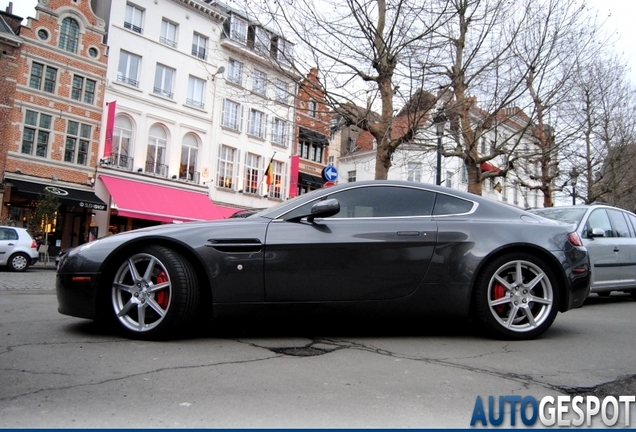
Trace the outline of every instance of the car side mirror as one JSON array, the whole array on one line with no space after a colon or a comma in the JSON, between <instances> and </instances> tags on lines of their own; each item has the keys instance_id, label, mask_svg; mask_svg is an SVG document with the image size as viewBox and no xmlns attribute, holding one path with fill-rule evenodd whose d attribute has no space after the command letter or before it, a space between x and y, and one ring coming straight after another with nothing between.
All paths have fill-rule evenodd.
<instances>
[{"instance_id":1,"label":"car side mirror","mask_svg":"<svg viewBox=\"0 0 636 432\"><path fill-rule=\"evenodd\" d=\"M338 200L333 198L322 201L320 201L311 207L311 213L308 217L308 221L311 222L317 217L324 218L332 216L340 212L340 206Z\"/></svg>"},{"instance_id":2,"label":"car side mirror","mask_svg":"<svg viewBox=\"0 0 636 432\"><path fill-rule=\"evenodd\" d=\"M592 228L591 232L589 232L589 236L590 238L599 237L605 237L605 231L601 228Z\"/></svg>"}]
</instances>

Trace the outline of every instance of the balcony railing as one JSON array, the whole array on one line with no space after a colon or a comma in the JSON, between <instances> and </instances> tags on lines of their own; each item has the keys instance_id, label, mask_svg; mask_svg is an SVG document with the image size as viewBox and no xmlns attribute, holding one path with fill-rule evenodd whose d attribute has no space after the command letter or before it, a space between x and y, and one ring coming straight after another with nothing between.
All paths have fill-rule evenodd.
<instances>
[{"instance_id":1,"label":"balcony railing","mask_svg":"<svg viewBox=\"0 0 636 432\"><path fill-rule=\"evenodd\" d=\"M164 37L160 37L159 39L161 43L172 47L176 47L176 41Z\"/></svg>"},{"instance_id":2,"label":"balcony railing","mask_svg":"<svg viewBox=\"0 0 636 432\"><path fill-rule=\"evenodd\" d=\"M152 162L154 161L147 161L145 165L145 172L148 173L163 177L168 177L168 165Z\"/></svg>"},{"instance_id":3,"label":"balcony railing","mask_svg":"<svg viewBox=\"0 0 636 432\"><path fill-rule=\"evenodd\" d=\"M200 47L196 45L192 45L192 55L197 57L201 59L205 59L206 57L206 49L202 47Z\"/></svg>"},{"instance_id":4,"label":"balcony railing","mask_svg":"<svg viewBox=\"0 0 636 432\"><path fill-rule=\"evenodd\" d=\"M134 25L133 24L128 22L124 22L124 26L125 28L133 31L140 34L142 33L142 28Z\"/></svg>"},{"instance_id":5,"label":"balcony railing","mask_svg":"<svg viewBox=\"0 0 636 432\"><path fill-rule=\"evenodd\" d=\"M200 182L200 172L195 171L191 172L187 172L181 171L179 175L179 179L183 181L190 181L194 183L199 184Z\"/></svg>"},{"instance_id":6,"label":"balcony railing","mask_svg":"<svg viewBox=\"0 0 636 432\"><path fill-rule=\"evenodd\" d=\"M134 158L130 157L126 155L114 153L101 159L99 164L128 170L132 170Z\"/></svg>"},{"instance_id":7,"label":"balcony railing","mask_svg":"<svg viewBox=\"0 0 636 432\"><path fill-rule=\"evenodd\" d=\"M159 95L172 99L173 97L173 93L166 90L160 88L154 87L153 91L155 95L156 94Z\"/></svg>"},{"instance_id":8,"label":"balcony railing","mask_svg":"<svg viewBox=\"0 0 636 432\"><path fill-rule=\"evenodd\" d=\"M118 82L124 83L132 86L137 87L139 86L139 82L137 80L127 77L118 74L117 79Z\"/></svg>"},{"instance_id":9,"label":"balcony railing","mask_svg":"<svg viewBox=\"0 0 636 432\"><path fill-rule=\"evenodd\" d=\"M191 99L186 99L186 104L192 106L199 108L204 108L204 104L202 102Z\"/></svg>"}]
</instances>

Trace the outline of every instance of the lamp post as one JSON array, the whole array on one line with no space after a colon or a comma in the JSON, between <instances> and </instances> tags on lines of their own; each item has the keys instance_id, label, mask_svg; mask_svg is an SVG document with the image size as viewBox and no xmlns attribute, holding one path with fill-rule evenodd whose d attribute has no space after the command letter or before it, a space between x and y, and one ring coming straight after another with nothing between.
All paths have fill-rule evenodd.
<instances>
[{"instance_id":1,"label":"lamp post","mask_svg":"<svg viewBox=\"0 0 636 432\"><path fill-rule=\"evenodd\" d=\"M440 106L437 110L436 114L432 120L436 127L437 143L437 154L436 177L436 184L439 185L441 184L442 146L442 138L444 134L445 125L448 118L443 114L443 110Z\"/></svg>"},{"instance_id":2,"label":"lamp post","mask_svg":"<svg viewBox=\"0 0 636 432\"><path fill-rule=\"evenodd\" d=\"M572 190L572 205L576 205L576 185L578 178L579 174L578 170L574 167L571 171L570 173Z\"/></svg>"}]
</instances>

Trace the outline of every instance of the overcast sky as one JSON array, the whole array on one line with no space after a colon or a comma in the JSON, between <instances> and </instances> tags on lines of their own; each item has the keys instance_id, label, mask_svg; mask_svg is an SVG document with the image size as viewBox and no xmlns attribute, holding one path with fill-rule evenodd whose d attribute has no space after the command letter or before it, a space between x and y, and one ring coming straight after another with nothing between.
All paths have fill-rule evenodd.
<instances>
[{"instance_id":1,"label":"overcast sky","mask_svg":"<svg viewBox=\"0 0 636 432\"><path fill-rule=\"evenodd\" d=\"M636 26L633 19L636 15L636 0L587 0L589 6L599 11L599 21L603 22L607 16L606 32L616 31L617 41L615 45L615 50L619 53L624 53L626 58L629 62L632 71L631 75L633 83L636 85ZM37 4L37 0L13 0L13 14L24 17L35 17L35 7ZM9 0L0 0L0 9L5 10L9 3ZM26 24L25 20L22 24Z\"/></svg>"}]
</instances>

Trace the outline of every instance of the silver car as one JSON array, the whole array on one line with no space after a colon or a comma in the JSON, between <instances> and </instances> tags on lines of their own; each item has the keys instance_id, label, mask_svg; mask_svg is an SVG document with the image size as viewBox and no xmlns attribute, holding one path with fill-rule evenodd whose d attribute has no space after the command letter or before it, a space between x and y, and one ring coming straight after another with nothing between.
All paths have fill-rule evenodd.
<instances>
[{"instance_id":1,"label":"silver car","mask_svg":"<svg viewBox=\"0 0 636 432\"><path fill-rule=\"evenodd\" d=\"M26 229L6 226L0 226L0 266L6 266L13 271L24 271L31 265L37 263L39 256L37 242L30 236Z\"/></svg>"},{"instance_id":2,"label":"silver car","mask_svg":"<svg viewBox=\"0 0 636 432\"><path fill-rule=\"evenodd\" d=\"M623 209L603 204L593 204L591 205L582 205L546 208L531 210L532 213L556 220L576 223L578 232L588 250L592 267L592 283L590 291L602 296L608 296L613 291L629 292L632 298L636 300L636 215Z\"/></svg>"}]
</instances>

